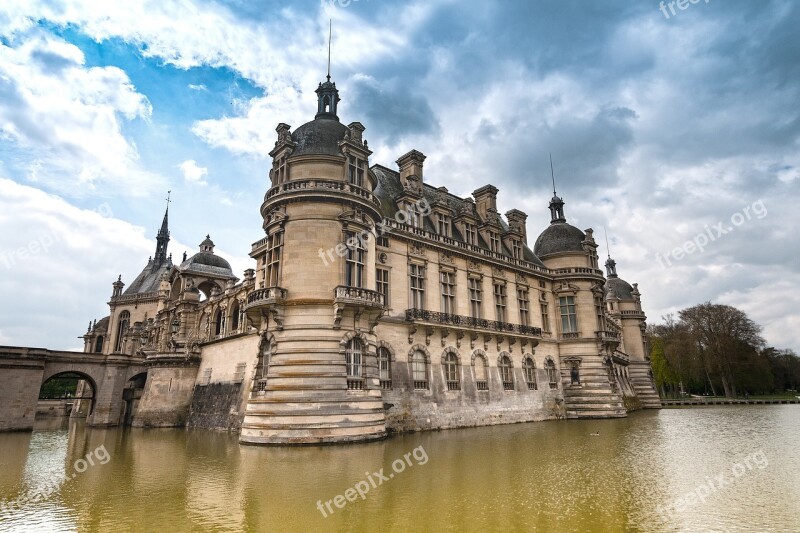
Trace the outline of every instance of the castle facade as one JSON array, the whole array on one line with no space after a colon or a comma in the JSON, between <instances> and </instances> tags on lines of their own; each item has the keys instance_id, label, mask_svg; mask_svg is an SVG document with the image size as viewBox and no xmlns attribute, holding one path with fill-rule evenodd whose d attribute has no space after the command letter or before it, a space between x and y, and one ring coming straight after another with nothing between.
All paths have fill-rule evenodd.
<instances>
[{"instance_id":1,"label":"castle facade","mask_svg":"<svg viewBox=\"0 0 800 533\"><path fill-rule=\"evenodd\" d=\"M337 114L339 92L329 78L316 89L318 108L315 119L295 129L279 123L267 190L261 208L263 236L249 250L254 263L239 280L207 236L197 253L175 265L167 252L169 237L167 212L157 237L156 252L140 275L126 288L121 278L114 282L109 316L93 323L84 336L86 352L125 355L141 363L148 371L126 386L123 421L142 427L202 427L236 430L245 444L308 444L364 441L383 438L386 433L556 419L623 417L633 409L660 407L650 368L644 314L638 289L617 277L615 262L609 258L603 275L592 229L581 230L567 223L563 200L555 194L549 204L551 222L529 248L526 214L513 208L502 217L497 209L498 189L488 184L464 198L429 183L423 171L425 155L415 149L398 158L396 170L372 163L362 123L341 124Z\"/></svg>"}]
</instances>

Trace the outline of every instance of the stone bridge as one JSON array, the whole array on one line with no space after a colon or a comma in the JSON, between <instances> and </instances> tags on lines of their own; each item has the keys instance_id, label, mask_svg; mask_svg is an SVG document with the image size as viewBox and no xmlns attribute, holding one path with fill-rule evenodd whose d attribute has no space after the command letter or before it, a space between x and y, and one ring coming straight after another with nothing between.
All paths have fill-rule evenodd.
<instances>
[{"instance_id":1,"label":"stone bridge","mask_svg":"<svg viewBox=\"0 0 800 533\"><path fill-rule=\"evenodd\" d=\"M94 393L86 423L93 426L116 426L124 422L126 404L123 399L124 391L133 377L146 372L142 359L128 356L51 350L36 348L0 346L0 431L32 430L41 387L47 380L64 373L77 374L91 386Z\"/></svg>"}]
</instances>

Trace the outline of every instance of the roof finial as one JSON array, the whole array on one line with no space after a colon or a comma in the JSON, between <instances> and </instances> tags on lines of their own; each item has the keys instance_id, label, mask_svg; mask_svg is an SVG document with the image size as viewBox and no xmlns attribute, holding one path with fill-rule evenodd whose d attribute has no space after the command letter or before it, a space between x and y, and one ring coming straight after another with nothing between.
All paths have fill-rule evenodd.
<instances>
[{"instance_id":1,"label":"roof finial","mask_svg":"<svg viewBox=\"0 0 800 533\"><path fill-rule=\"evenodd\" d=\"M167 203L167 210L171 201L171 190L168 190L168 198L166 199Z\"/></svg>"},{"instance_id":2,"label":"roof finial","mask_svg":"<svg viewBox=\"0 0 800 533\"><path fill-rule=\"evenodd\" d=\"M550 161L551 171L551 175L553 186L554 197L557 196L556 192L556 188L555 184L553 166L552 157L552 153L550 153Z\"/></svg>"},{"instance_id":3,"label":"roof finial","mask_svg":"<svg viewBox=\"0 0 800 533\"><path fill-rule=\"evenodd\" d=\"M327 76L327 80L330 81L331 77L330 73L331 53L331 48L332 26L332 21L333 20L329 19L329 36L328 57Z\"/></svg>"},{"instance_id":4,"label":"roof finial","mask_svg":"<svg viewBox=\"0 0 800 533\"><path fill-rule=\"evenodd\" d=\"M607 249L608 258L610 259L611 257L610 252L610 248L607 233L606 228L604 225L604 230L605 238Z\"/></svg>"}]
</instances>

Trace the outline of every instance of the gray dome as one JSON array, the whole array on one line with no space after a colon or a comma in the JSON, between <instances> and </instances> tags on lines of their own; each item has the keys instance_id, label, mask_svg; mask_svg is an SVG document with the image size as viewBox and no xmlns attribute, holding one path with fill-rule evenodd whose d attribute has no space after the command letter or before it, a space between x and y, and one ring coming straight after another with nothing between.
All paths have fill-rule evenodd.
<instances>
[{"instance_id":1,"label":"gray dome","mask_svg":"<svg viewBox=\"0 0 800 533\"><path fill-rule=\"evenodd\" d=\"M606 282L606 289L613 291L616 296L621 300L634 300L632 293L633 289L632 286L620 278L615 276L613 277L609 277Z\"/></svg>"},{"instance_id":2,"label":"gray dome","mask_svg":"<svg viewBox=\"0 0 800 533\"><path fill-rule=\"evenodd\" d=\"M194 265L205 265L231 270L231 266L225 259L210 252L198 252L181 265L182 268Z\"/></svg>"},{"instance_id":3,"label":"gray dome","mask_svg":"<svg viewBox=\"0 0 800 533\"><path fill-rule=\"evenodd\" d=\"M569 224L562 222L557 222L552 224L539 235L534 246L534 253L540 258L551 254L563 252L584 252L582 242L585 238L584 232Z\"/></svg>"},{"instance_id":4,"label":"gray dome","mask_svg":"<svg viewBox=\"0 0 800 533\"><path fill-rule=\"evenodd\" d=\"M292 140L296 146L291 156L311 154L341 155L339 148L338 143L343 140L348 128L337 120L325 118L318 118L299 127L292 133Z\"/></svg>"}]
</instances>

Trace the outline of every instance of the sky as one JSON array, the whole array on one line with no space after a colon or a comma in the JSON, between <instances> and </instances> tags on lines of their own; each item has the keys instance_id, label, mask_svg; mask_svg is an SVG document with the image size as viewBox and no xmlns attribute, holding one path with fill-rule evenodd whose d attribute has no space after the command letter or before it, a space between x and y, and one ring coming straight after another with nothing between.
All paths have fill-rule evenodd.
<instances>
[{"instance_id":1,"label":"sky","mask_svg":"<svg viewBox=\"0 0 800 533\"><path fill-rule=\"evenodd\" d=\"M706 301L736 306L761 325L768 344L800 352L800 208L800 3L790 0L704 0L680 5L653 1L523 0L518 1L390 0L195 1L5 0L0 5L0 331L0 344L79 350L89 321L107 315L113 280L132 281L155 251L155 237L171 190L169 249L177 263L209 234L238 276L253 265L247 254L251 243L263 237L259 208L268 185L269 156L280 121L296 127L312 119L316 109L315 87L325 78L329 19L333 24L331 74L340 91L339 119L364 123L374 163L396 169L395 159L413 148L426 154L425 181L464 197L487 182L499 187L499 211L516 208L528 213L529 245L549 225L550 152L568 223L593 230L605 257L605 232L621 278L639 285L649 323L659 323L664 315Z\"/></svg>"}]
</instances>

